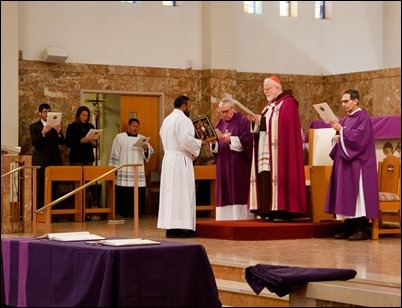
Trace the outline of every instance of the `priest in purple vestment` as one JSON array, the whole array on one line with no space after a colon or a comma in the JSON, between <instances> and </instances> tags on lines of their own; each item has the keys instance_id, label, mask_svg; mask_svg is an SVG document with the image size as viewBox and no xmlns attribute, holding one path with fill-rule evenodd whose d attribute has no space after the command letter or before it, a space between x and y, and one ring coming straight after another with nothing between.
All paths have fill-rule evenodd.
<instances>
[{"instance_id":1,"label":"priest in purple vestment","mask_svg":"<svg viewBox=\"0 0 402 308\"><path fill-rule=\"evenodd\" d=\"M217 142L211 143L211 149L216 158L216 182L217 186L216 211L216 220L230 220L253 219L254 215L248 210L249 180L251 166L253 135L251 132L251 125L246 116L234 110L234 102L230 99L223 99L219 104L219 109L222 117L215 127L222 132L222 136Z\"/></svg>"},{"instance_id":2,"label":"priest in purple vestment","mask_svg":"<svg viewBox=\"0 0 402 308\"><path fill-rule=\"evenodd\" d=\"M368 226L368 219L378 218L379 214L379 198L377 174L377 166L375 148L375 140L371 120L366 110L362 110L359 106L359 92L353 89L349 89L342 94L341 104L347 114L340 122L330 122L336 133L333 139L334 146L329 154L333 161L333 163L325 207L325 212L336 214L337 219L344 219L344 229L342 233L335 235L334 239L361 240L365 240L370 238L367 228Z\"/></svg>"},{"instance_id":3,"label":"priest in purple vestment","mask_svg":"<svg viewBox=\"0 0 402 308\"><path fill-rule=\"evenodd\" d=\"M272 221L291 220L293 214L303 214L308 212L305 178L302 133L297 100L292 96L283 92L281 82L278 77L272 76L264 80L264 93L267 97L267 104L260 115L251 114L247 116L253 123L253 130L255 134L253 160L250 181L250 194L249 198L250 208L263 218Z\"/></svg>"}]
</instances>

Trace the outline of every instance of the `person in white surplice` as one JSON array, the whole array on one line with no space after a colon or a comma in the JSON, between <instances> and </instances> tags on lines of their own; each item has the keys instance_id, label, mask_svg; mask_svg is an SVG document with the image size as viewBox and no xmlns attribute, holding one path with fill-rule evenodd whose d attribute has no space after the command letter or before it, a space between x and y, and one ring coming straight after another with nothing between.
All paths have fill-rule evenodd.
<instances>
[{"instance_id":1,"label":"person in white surplice","mask_svg":"<svg viewBox=\"0 0 402 308\"><path fill-rule=\"evenodd\" d=\"M193 160L199 155L202 143L202 141L194 137L195 133L193 124L189 117L190 103L190 99L185 96L178 96L174 102L174 109L171 114L167 116L163 122L159 133L161 138L164 150L164 156L162 161L160 191L159 209L157 227L162 229L166 229L166 237L170 238L177 237L195 237L196 213L196 204L195 181L193 165Z\"/></svg>"},{"instance_id":2,"label":"person in white surplice","mask_svg":"<svg viewBox=\"0 0 402 308\"><path fill-rule=\"evenodd\" d=\"M140 123L138 119L132 117L128 122L128 128L127 132L117 134L113 142L112 147L109 165L115 167L125 164L142 164L142 166L138 167L139 179L138 185L139 189L138 197L139 201L139 214L141 215L145 214L145 191L146 181L144 165L144 161L148 162L154 150L147 140L146 137L138 133ZM134 199L134 171L133 167L123 167L116 171L116 184L115 199L116 217L133 217Z\"/></svg>"}]
</instances>

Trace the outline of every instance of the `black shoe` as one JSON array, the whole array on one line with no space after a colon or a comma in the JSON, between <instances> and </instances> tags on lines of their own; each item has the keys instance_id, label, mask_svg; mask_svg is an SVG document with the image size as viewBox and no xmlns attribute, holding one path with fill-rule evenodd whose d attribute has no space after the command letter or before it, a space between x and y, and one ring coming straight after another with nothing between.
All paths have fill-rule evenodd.
<instances>
[{"instance_id":1,"label":"black shoe","mask_svg":"<svg viewBox=\"0 0 402 308\"><path fill-rule=\"evenodd\" d=\"M180 232L182 230L178 229L167 229L166 232L166 237L169 238L179 238Z\"/></svg>"},{"instance_id":2,"label":"black shoe","mask_svg":"<svg viewBox=\"0 0 402 308\"><path fill-rule=\"evenodd\" d=\"M358 231L357 232L347 238L347 240L351 241L355 241L366 240L370 238L366 231Z\"/></svg>"},{"instance_id":3,"label":"black shoe","mask_svg":"<svg viewBox=\"0 0 402 308\"><path fill-rule=\"evenodd\" d=\"M180 230L179 235L180 238L191 238L196 236L196 232L192 230L188 230L184 229L182 230Z\"/></svg>"},{"instance_id":4,"label":"black shoe","mask_svg":"<svg viewBox=\"0 0 402 308\"><path fill-rule=\"evenodd\" d=\"M355 219L345 219L343 225L343 231L340 233L335 235L334 238L335 239L347 239L351 236L356 232L356 224L357 220Z\"/></svg>"},{"instance_id":5,"label":"black shoe","mask_svg":"<svg viewBox=\"0 0 402 308\"><path fill-rule=\"evenodd\" d=\"M348 232L344 231L344 232L334 235L334 239L347 239L352 235Z\"/></svg>"}]
</instances>

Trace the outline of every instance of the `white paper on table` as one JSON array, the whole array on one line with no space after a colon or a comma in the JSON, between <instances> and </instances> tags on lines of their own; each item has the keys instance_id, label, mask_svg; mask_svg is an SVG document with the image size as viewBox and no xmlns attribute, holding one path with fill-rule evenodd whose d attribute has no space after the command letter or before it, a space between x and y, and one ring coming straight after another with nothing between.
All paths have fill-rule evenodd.
<instances>
[{"instance_id":1,"label":"white paper on table","mask_svg":"<svg viewBox=\"0 0 402 308\"><path fill-rule=\"evenodd\" d=\"M145 245L156 245L161 243L156 241L146 239L138 238L133 238L131 239L114 239L106 240L102 241L102 245L113 246L126 246Z\"/></svg>"},{"instance_id":2,"label":"white paper on table","mask_svg":"<svg viewBox=\"0 0 402 308\"><path fill-rule=\"evenodd\" d=\"M48 112L47 117L46 125L47 124L51 126L51 127L55 127L56 125L60 125L61 121L62 113L60 112Z\"/></svg>"}]
</instances>

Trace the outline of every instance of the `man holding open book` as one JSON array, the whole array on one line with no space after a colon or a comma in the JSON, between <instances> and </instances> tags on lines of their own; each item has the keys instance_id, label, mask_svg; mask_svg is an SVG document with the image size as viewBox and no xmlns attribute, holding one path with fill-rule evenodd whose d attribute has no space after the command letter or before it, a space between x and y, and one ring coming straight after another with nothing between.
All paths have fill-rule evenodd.
<instances>
[{"instance_id":1,"label":"man holding open book","mask_svg":"<svg viewBox=\"0 0 402 308\"><path fill-rule=\"evenodd\" d=\"M47 121L48 113L51 112L51 106L46 103L41 103L38 109L39 113L39 120L30 125L30 133L32 144L34 148L32 156L32 165L41 167L37 172L37 208L44 206L44 192L45 170L46 166L58 165L62 165L62 159L59 146L64 144L65 140L62 131L61 125L59 124L55 126L50 125ZM56 185L53 186L53 194L55 194L56 189Z\"/></svg>"},{"instance_id":2,"label":"man holding open book","mask_svg":"<svg viewBox=\"0 0 402 308\"><path fill-rule=\"evenodd\" d=\"M112 147L109 165L115 167L126 164L141 164L142 166L138 167L139 205L139 214L145 214L145 193L146 179L144 163L149 161L154 151L153 147L149 144L149 138L139 134L140 121L136 118L131 118L128 122L128 131L117 134L113 142ZM116 212L117 216L128 217L133 217L134 211L134 171L133 167L123 167L116 171L116 190L115 197Z\"/></svg>"}]
</instances>

